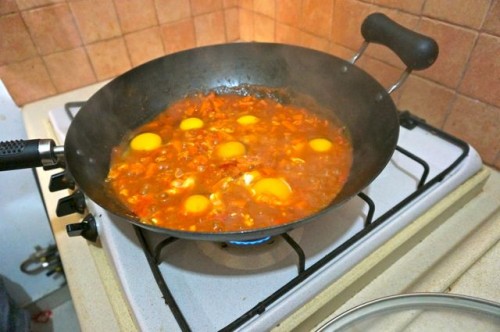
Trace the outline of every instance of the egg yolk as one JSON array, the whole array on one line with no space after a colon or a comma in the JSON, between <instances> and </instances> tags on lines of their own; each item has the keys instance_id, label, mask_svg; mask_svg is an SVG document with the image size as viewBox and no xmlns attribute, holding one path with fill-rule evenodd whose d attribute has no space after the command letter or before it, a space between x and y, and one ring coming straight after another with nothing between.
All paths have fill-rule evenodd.
<instances>
[{"instance_id":1,"label":"egg yolk","mask_svg":"<svg viewBox=\"0 0 500 332\"><path fill-rule=\"evenodd\" d=\"M292 189L288 183L284 179L280 178L263 178L258 181L253 185L252 189L256 195L272 196L276 198L281 201L284 201L288 199L292 193Z\"/></svg>"},{"instance_id":2,"label":"egg yolk","mask_svg":"<svg viewBox=\"0 0 500 332\"><path fill-rule=\"evenodd\" d=\"M143 133L136 136L132 139L130 143L130 147L134 150L139 151L149 151L153 150L157 148L161 145L162 141L161 137L159 135L152 133Z\"/></svg>"},{"instance_id":3,"label":"egg yolk","mask_svg":"<svg viewBox=\"0 0 500 332\"><path fill-rule=\"evenodd\" d=\"M184 208L187 213L192 214L198 214L203 212L209 208L210 204L210 200L206 196L198 194L197 194L189 196L185 201L184 204Z\"/></svg>"},{"instance_id":4,"label":"egg yolk","mask_svg":"<svg viewBox=\"0 0 500 332\"><path fill-rule=\"evenodd\" d=\"M241 125L249 125L257 123L259 120L260 119L252 115L243 115L237 119L237 122Z\"/></svg>"},{"instance_id":5,"label":"egg yolk","mask_svg":"<svg viewBox=\"0 0 500 332\"><path fill-rule=\"evenodd\" d=\"M319 152L325 152L331 149L333 144L332 143L332 142L327 139L323 138L316 138L309 141L309 145L314 151Z\"/></svg>"},{"instance_id":6,"label":"egg yolk","mask_svg":"<svg viewBox=\"0 0 500 332\"><path fill-rule=\"evenodd\" d=\"M198 118L192 117L191 118L187 118L181 121L180 125L180 129L185 131L202 128L204 124L202 120Z\"/></svg>"},{"instance_id":7,"label":"egg yolk","mask_svg":"<svg viewBox=\"0 0 500 332\"><path fill-rule=\"evenodd\" d=\"M246 151L245 145L243 143L237 141L233 141L229 142L223 143L217 146L217 155L223 159L230 159L238 157L244 155Z\"/></svg>"}]
</instances>

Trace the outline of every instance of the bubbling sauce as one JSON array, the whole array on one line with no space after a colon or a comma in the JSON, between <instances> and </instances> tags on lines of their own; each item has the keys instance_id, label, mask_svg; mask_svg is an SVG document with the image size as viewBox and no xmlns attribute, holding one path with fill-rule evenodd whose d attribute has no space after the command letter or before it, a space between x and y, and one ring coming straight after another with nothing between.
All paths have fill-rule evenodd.
<instances>
[{"instance_id":1,"label":"bubbling sauce","mask_svg":"<svg viewBox=\"0 0 500 332\"><path fill-rule=\"evenodd\" d=\"M331 121L303 107L280 102L270 97L209 92L191 95L174 103L152 120L130 133L119 146L113 149L110 169L106 181L118 199L144 223L175 230L198 232L228 232L258 229L281 225L309 216L327 207L341 190L347 180L352 162L352 146L345 128L336 121Z\"/></svg>"}]
</instances>

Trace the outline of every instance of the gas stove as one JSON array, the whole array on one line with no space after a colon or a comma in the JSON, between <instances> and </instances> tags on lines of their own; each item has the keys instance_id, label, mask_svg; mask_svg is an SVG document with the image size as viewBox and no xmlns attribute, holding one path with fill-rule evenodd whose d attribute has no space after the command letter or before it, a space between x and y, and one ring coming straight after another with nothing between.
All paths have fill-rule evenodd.
<instances>
[{"instance_id":1,"label":"gas stove","mask_svg":"<svg viewBox=\"0 0 500 332\"><path fill-rule=\"evenodd\" d=\"M273 328L376 250L482 168L482 163L476 151L467 144L436 129L406 112L401 112L401 127L397 150L384 171L361 193L340 207L323 215L313 222L257 246L237 246L230 244L168 238L137 227L109 213L91 201L77 194L77 200L62 198L62 214L73 212L66 206L72 206L86 218L84 223L70 223L69 229L72 234L83 234L90 239L99 241L117 280L134 322L140 330L268 330ZM65 105L69 102L84 100L102 85L96 85L48 100L43 111L49 125L45 131L33 130L37 135L54 136L61 144L70 122L69 114L77 112L78 104Z\"/></svg>"}]
</instances>

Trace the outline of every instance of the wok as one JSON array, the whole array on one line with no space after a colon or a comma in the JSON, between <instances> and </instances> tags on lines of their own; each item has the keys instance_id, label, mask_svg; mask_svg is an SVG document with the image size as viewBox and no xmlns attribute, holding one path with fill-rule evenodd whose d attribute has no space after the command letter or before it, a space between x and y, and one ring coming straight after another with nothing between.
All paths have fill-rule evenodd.
<instances>
[{"instance_id":1,"label":"wok","mask_svg":"<svg viewBox=\"0 0 500 332\"><path fill-rule=\"evenodd\" d=\"M341 204L364 189L384 168L394 152L399 132L399 122L396 108L388 92L375 79L351 63L328 54L302 47L271 43L234 43L192 49L156 59L129 71L113 80L98 91L85 103L71 124L64 145L64 151L49 140L11 141L2 143L0 149L0 170L39 166L54 162L62 155L69 172L85 195L102 207L127 221L148 229L180 238L220 241L257 239L266 236L281 234L311 221L320 214ZM290 91L288 98L293 102L296 96L305 94L327 109L346 126L351 137L353 148L353 164L348 180L340 193L326 208L314 215L279 226L238 232L205 233L174 230L141 223L135 215L120 203L106 187L105 182L109 168L111 151L130 131L149 121L173 102L195 91L203 91L243 85L262 86ZM366 43L374 42L386 45L398 54L407 67L404 77L412 70L426 68L435 61L438 51L437 44L431 39L401 27L382 14L372 14L365 19L361 29Z\"/></svg>"}]
</instances>

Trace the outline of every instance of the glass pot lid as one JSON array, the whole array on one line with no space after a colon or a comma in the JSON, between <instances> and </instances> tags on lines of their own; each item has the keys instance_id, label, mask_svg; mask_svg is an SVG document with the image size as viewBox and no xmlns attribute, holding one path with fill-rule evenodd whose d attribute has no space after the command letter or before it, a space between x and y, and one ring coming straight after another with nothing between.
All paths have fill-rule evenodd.
<instances>
[{"instance_id":1,"label":"glass pot lid","mask_svg":"<svg viewBox=\"0 0 500 332\"><path fill-rule=\"evenodd\" d=\"M333 331L337 332L344 331L406 331L500 331L500 303L463 295L436 293L415 293L409 294L396 295L382 298L368 302L353 308L326 322L316 331L320 332Z\"/></svg>"}]
</instances>

